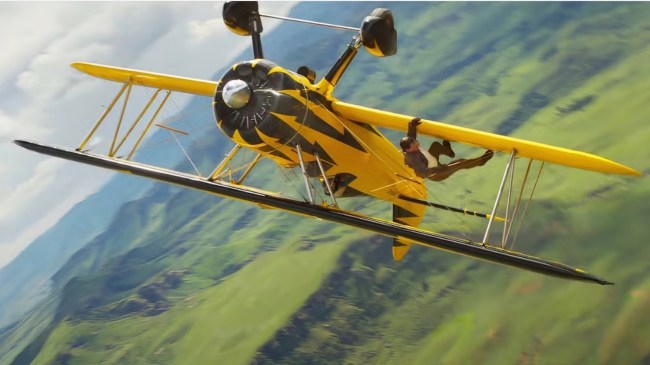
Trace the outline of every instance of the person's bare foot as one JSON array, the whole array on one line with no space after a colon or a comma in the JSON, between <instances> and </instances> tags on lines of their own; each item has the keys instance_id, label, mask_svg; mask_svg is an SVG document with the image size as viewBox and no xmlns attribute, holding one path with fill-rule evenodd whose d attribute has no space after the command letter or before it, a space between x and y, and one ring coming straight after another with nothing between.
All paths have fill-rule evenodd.
<instances>
[{"instance_id":1,"label":"person's bare foot","mask_svg":"<svg viewBox=\"0 0 650 365\"><path fill-rule=\"evenodd\" d=\"M445 149L444 153L445 155L451 157L449 158L453 158L455 157L455 153L451 147L451 145L449 141L444 139L442 144Z\"/></svg>"},{"instance_id":2,"label":"person's bare foot","mask_svg":"<svg viewBox=\"0 0 650 365\"><path fill-rule=\"evenodd\" d=\"M483 155L479 157L480 161L479 166L482 166L493 157L494 153L495 152L491 150L487 150Z\"/></svg>"}]
</instances>

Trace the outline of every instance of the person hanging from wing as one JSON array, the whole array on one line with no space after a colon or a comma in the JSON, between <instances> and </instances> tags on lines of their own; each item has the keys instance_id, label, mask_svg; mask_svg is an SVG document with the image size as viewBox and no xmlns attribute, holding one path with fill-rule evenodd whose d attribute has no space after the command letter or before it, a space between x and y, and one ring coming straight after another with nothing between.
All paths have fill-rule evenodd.
<instances>
[{"instance_id":1,"label":"person hanging from wing","mask_svg":"<svg viewBox=\"0 0 650 365\"><path fill-rule=\"evenodd\" d=\"M451 158L456 157L449 141L444 140L442 144L439 142L433 142L428 150L422 148L416 138L416 132L417 126L421 124L421 118L415 118L409 122L407 137L401 138L400 143L404 156L404 161L406 165L414 170L417 176L424 178L428 178L433 181L441 181L446 179L457 171L464 169L470 169L478 166L482 166L493 157L493 150L487 150L482 156L472 159L460 159L453 161L448 164L442 164L439 160L440 155L445 155Z\"/></svg>"}]
</instances>

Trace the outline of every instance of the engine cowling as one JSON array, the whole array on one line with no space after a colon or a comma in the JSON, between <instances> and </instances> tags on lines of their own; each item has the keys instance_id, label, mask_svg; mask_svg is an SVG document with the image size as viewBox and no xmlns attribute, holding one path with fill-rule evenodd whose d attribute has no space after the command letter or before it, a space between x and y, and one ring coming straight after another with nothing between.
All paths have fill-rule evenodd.
<instances>
[{"instance_id":1,"label":"engine cowling","mask_svg":"<svg viewBox=\"0 0 650 365\"><path fill-rule=\"evenodd\" d=\"M217 124L224 134L239 144L255 149L263 153L269 154L296 139L297 133L295 123L300 124L305 123L308 116L308 108L301 102L288 93L304 89L303 85L290 76L289 72L267 60L253 60L239 63L230 68L223 76L217 87L214 97L214 111ZM292 119L295 125L289 126L283 119Z\"/></svg>"}]
</instances>

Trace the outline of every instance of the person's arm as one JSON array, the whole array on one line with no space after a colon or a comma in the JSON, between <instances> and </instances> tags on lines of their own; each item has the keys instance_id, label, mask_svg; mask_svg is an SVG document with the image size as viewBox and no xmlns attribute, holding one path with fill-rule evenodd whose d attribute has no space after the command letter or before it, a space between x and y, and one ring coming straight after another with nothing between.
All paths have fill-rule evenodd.
<instances>
[{"instance_id":1,"label":"person's arm","mask_svg":"<svg viewBox=\"0 0 650 365\"><path fill-rule=\"evenodd\" d=\"M419 124L421 124L420 119L421 118L414 118L413 120L409 122L408 127L408 132L407 136L413 138L413 139L417 139L417 134L416 129Z\"/></svg>"}]
</instances>

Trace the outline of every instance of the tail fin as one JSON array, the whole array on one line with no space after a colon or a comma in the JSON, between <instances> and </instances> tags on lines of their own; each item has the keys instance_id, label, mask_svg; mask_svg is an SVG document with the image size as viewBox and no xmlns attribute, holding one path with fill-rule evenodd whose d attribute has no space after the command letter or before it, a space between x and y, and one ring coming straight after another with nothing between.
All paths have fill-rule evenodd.
<instances>
[{"instance_id":1,"label":"tail fin","mask_svg":"<svg viewBox=\"0 0 650 365\"><path fill-rule=\"evenodd\" d=\"M406 201L400 201L400 205L393 204L393 222L411 226L418 227L422 219L425 207L422 205ZM405 256L409 249L411 244L409 241L403 238L394 238L392 252L394 260L399 261Z\"/></svg>"},{"instance_id":2,"label":"tail fin","mask_svg":"<svg viewBox=\"0 0 650 365\"><path fill-rule=\"evenodd\" d=\"M405 256L408 251L410 247L410 244L406 243L404 243L397 238L395 238L393 242L392 254L395 261L399 261L400 260Z\"/></svg>"}]
</instances>

